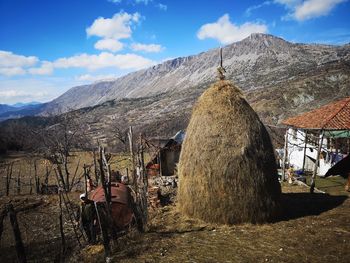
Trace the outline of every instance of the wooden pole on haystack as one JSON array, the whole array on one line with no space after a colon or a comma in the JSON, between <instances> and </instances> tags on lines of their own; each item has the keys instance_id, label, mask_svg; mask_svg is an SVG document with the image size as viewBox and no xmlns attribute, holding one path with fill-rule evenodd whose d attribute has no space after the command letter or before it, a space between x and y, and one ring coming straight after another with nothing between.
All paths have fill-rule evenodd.
<instances>
[{"instance_id":1,"label":"wooden pole on haystack","mask_svg":"<svg viewBox=\"0 0 350 263\"><path fill-rule=\"evenodd\" d=\"M315 184L315 178L317 173L317 169L319 164L319 160L322 147L323 140L324 136L324 130L321 130L317 153L315 162L312 176L311 178L310 193L312 193L314 192Z\"/></svg>"},{"instance_id":2,"label":"wooden pole on haystack","mask_svg":"<svg viewBox=\"0 0 350 263\"><path fill-rule=\"evenodd\" d=\"M225 75L224 75L226 72L225 68L223 66L223 60L222 49L221 47L219 52L220 52L219 56L220 54L220 65L217 69L218 77L219 80L225 80Z\"/></svg>"},{"instance_id":3,"label":"wooden pole on haystack","mask_svg":"<svg viewBox=\"0 0 350 263\"><path fill-rule=\"evenodd\" d=\"M222 51L222 47L220 47L220 67L223 68L223 60Z\"/></svg>"}]
</instances>

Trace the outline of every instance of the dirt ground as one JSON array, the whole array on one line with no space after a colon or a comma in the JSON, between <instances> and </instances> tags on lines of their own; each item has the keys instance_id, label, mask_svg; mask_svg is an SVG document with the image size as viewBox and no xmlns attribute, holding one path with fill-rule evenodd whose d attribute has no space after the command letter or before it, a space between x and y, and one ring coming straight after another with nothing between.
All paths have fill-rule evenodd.
<instances>
[{"instance_id":1,"label":"dirt ground","mask_svg":"<svg viewBox=\"0 0 350 263\"><path fill-rule=\"evenodd\" d=\"M26 250L26 254L28 262L56 262L59 258L61 243L61 237L59 229L59 200L57 195L20 195L22 196L0 197L0 209L2 210L5 204L12 203L15 209L26 209L26 210L17 213L17 218L23 242ZM4 230L1 236L0 245L0 263L17 262L16 258L15 243L14 237L8 215L3 222L3 226ZM66 218L64 223L66 241L69 248L67 252L70 253L72 249L77 249L77 244L74 238L72 226ZM78 200L78 193L71 193L69 196L71 200ZM27 207L31 207L27 211Z\"/></svg>"},{"instance_id":2,"label":"dirt ground","mask_svg":"<svg viewBox=\"0 0 350 263\"><path fill-rule=\"evenodd\" d=\"M349 194L343 191L338 191L332 195L324 194L308 194L308 188L302 186L283 184L283 216L272 223L259 225L247 224L228 226L207 224L200 221L187 218L178 213L175 205L168 206L150 211L150 220L148 232L143 234L132 232L122 237L114 243L113 250L112 262L349 262L350 254L350 203ZM11 201L16 208L37 203L36 207L27 211L18 213L19 223L29 262L56 262L60 249L60 238L58 224L58 196L48 196L25 195L8 198L0 197L0 205ZM69 247L67 258L67 262L104 262L103 249L102 245L88 246L80 251L73 236L70 224L66 222L65 229ZM8 220L6 218L0 246L0 262L16 262L13 235ZM77 203L79 193L72 193L70 197Z\"/></svg>"},{"instance_id":3,"label":"dirt ground","mask_svg":"<svg viewBox=\"0 0 350 263\"><path fill-rule=\"evenodd\" d=\"M350 201L347 195L335 196L320 194L309 194L307 188L300 186L283 185L283 197L284 211L283 216L274 223L258 225L248 224L229 226L209 225L202 222L183 217L176 210L176 206L165 207L155 212L151 221L148 233L130 238L126 236L116 246L113 262L349 262L350 252ZM89 262L100 262L87 253ZM102 253L97 253L101 261Z\"/></svg>"}]
</instances>

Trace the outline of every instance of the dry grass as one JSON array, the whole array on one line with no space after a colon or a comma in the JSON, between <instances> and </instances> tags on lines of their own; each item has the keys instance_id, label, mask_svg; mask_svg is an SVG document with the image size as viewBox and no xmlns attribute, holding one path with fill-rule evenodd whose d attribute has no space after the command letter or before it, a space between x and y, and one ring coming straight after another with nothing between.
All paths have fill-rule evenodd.
<instances>
[{"instance_id":1,"label":"dry grass","mask_svg":"<svg viewBox=\"0 0 350 263\"><path fill-rule=\"evenodd\" d=\"M282 203L285 211L284 216L274 223L258 225L254 224L224 225L209 224L198 220L190 219L180 214L174 206L160 209L151 221L149 233L133 238L129 237L121 241L122 245L115 251L114 260L120 262L331 262L347 262L350 255L348 247L350 240L350 219L347 215L350 211L350 200L343 197L332 196L321 194L308 194L308 188L287 184L283 186Z\"/></svg>"},{"instance_id":2,"label":"dry grass","mask_svg":"<svg viewBox=\"0 0 350 263\"><path fill-rule=\"evenodd\" d=\"M273 220L277 216L280 193L280 186L277 179L277 172L272 145L268 133L257 115L242 96L240 90L228 81L219 81L210 87L199 99L194 108L189 125L186 132L186 137L182 148L179 165L179 207L182 212L192 217L200 218L208 222L234 223L247 222L264 222Z\"/></svg>"},{"instance_id":3,"label":"dry grass","mask_svg":"<svg viewBox=\"0 0 350 263\"><path fill-rule=\"evenodd\" d=\"M44 183L47 169L49 173L49 184L56 184L57 182L52 163L44 159L37 156L32 156L22 152L14 152L3 158L0 164L0 196L6 194L5 186L6 170L4 167L5 162L6 164L14 162L12 178L10 186L10 195L17 195L16 181L18 174L20 174L21 182L21 194L30 194L30 179L32 183L32 193L35 193L34 184L34 161L36 161L37 167L37 172L41 183ZM95 179L94 170L93 152L78 152L73 152L69 159L69 163L68 167L70 172L70 181L75 175L75 186L72 190L81 191L84 189L83 168L84 164L90 167L90 176ZM122 154L112 154L110 162L112 170L117 170L124 174L126 173L126 167L130 172L131 165L130 156Z\"/></svg>"}]
</instances>

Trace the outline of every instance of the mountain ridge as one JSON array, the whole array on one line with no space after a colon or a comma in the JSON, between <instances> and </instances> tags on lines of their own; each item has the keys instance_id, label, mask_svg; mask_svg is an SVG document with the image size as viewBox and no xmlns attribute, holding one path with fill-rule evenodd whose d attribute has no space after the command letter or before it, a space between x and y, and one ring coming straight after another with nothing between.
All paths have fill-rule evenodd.
<instances>
[{"instance_id":1,"label":"mountain ridge","mask_svg":"<svg viewBox=\"0 0 350 263\"><path fill-rule=\"evenodd\" d=\"M151 67L127 74L113 81L104 81L86 85L74 87L59 97L48 103L43 110L43 114L59 113L90 106L95 106L109 100L127 98L135 98L153 95L160 93L184 90L208 82L214 81L216 77L216 68L219 63L219 49L213 49L190 56L173 59ZM232 80L244 90L261 88L275 84L328 62L335 61L349 56L349 46L337 46L312 44L292 43L271 35L261 34L253 34L240 41L223 47L224 63L227 73L227 78Z\"/></svg>"},{"instance_id":2,"label":"mountain ridge","mask_svg":"<svg viewBox=\"0 0 350 263\"><path fill-rule=\"evenodd\" d=\"M136 134L145 133L149 137L171 137L179 130L186 129L193 106L198 98L216 79L217 67L219 63L219 52L217 48L207 52L203 52L197 55L170 60L147 69L131 73L114 81L108 81L75 87L55 100L43 106L39 113L43 116L68 111L72 111L73 116L86 126L85 133L95 142L103 143L118 150L118 141L115 137L115 130L123 131L132 125ZM226 70L226 79L233 81L236 86L240 87L248 102L258 114L261 120L269 127L274 127L286 118L318 107L341 98L350 96L350 46L338 46L299 44L291 43L270 35L257 34L239 42L224 47L224 66ZM278 143L280 134L274 135L271 129L273 140Z\"/></svg>"}]
</instances>

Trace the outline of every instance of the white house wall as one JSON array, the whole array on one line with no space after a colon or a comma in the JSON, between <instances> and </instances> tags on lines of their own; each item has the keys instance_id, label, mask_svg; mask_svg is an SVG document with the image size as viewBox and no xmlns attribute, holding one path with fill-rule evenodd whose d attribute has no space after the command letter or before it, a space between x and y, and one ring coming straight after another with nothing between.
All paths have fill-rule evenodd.
<instances>
[{"instance_id":1,"label":"white house wall","mask_svg":"<svg viewBox=\"0 0 350 263\"><path fill-rule=\"evenodd\" d=\"M293 166L295 170L302 169L303 162L304 156L305 136L305 132L301 130L297 130L289 129L288 132L288 141L287 148L289 164ZM319 167L316 174L323 176L331 167L331 162L327 163L324 159L320 159L319 163ZM318 147L314 145L308 143L306 146L306 155L316 160ZM305 160L305 167L304 167L306 171L313 171L314 167L314 163L310 159L306 157ZM326 146L327 141L324 138L322 145Z\"/></svg>"}]
</instances>

